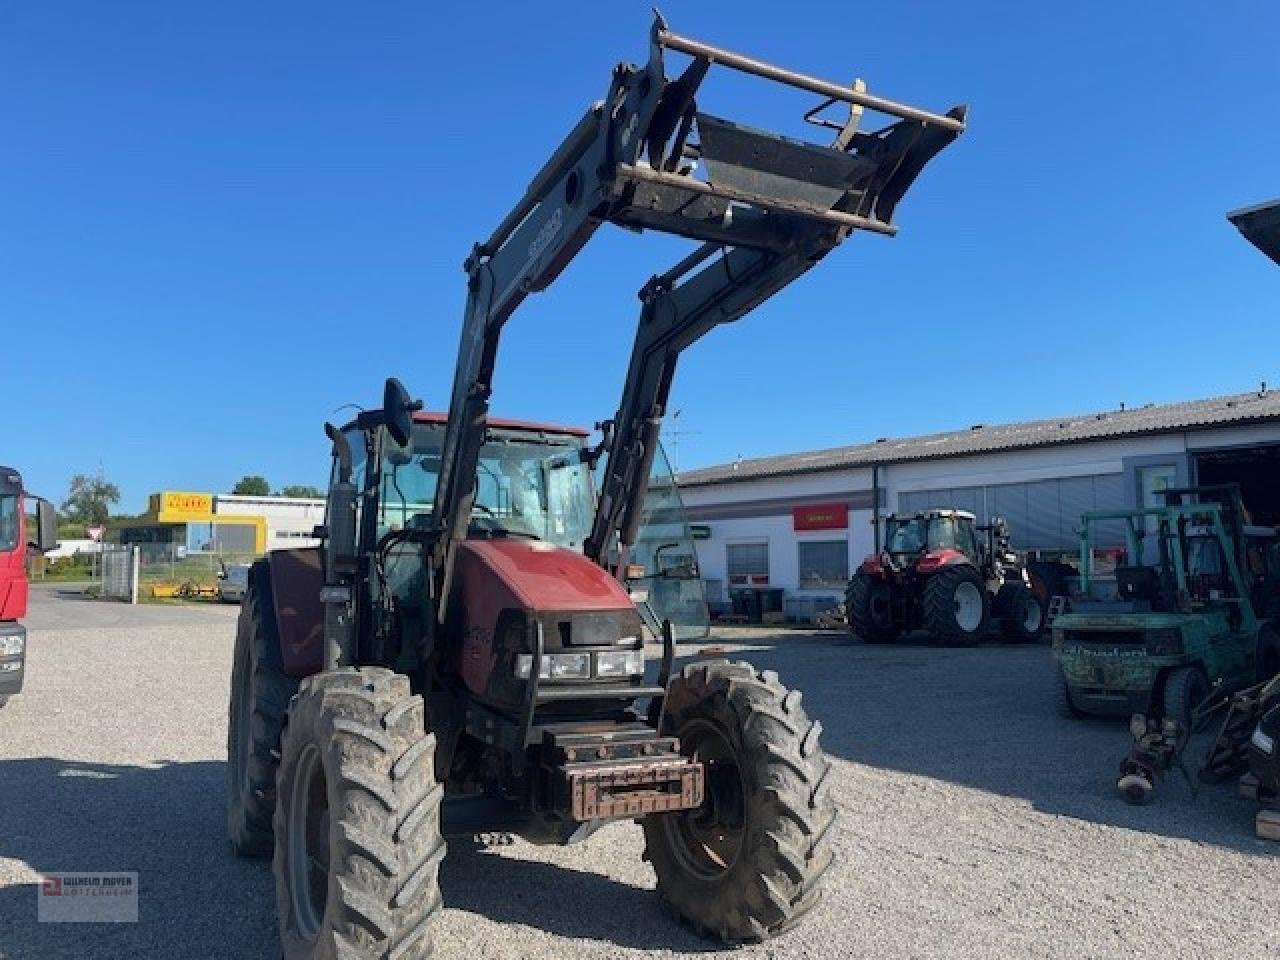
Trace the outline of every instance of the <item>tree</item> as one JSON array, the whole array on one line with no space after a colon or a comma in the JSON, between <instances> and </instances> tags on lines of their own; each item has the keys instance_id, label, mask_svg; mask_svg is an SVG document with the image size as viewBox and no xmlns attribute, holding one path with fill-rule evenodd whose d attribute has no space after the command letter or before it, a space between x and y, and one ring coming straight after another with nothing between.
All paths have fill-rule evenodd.
<instances>
[{"instance_id":1,"label":"tree","mask_svg":"<svg viewBox=\"0 0 1280 960\"><path fill-rule=\"evenodd\" d=\"M312 485L288 485L276 492L278 496L293 498L314 498L323 499L325 496L324 492Z\"/></svg>"},{"instance_id":2,"label":"tree","mask_svg":"<svg viewBox=\"0 0 1280 960\"><path fill-rule=\"evenodd\" d=\"M259 475L246 475L236 482L232 490L232 494L255 496L267 496L270 492L270 487L266 479Z\"/></svg>"},{"instance_id":3,"label":"tree","mask_svg":"<svg viewBox=\"0 0 1280 960\"><path fill-rule=\"evenodd\" d=\"M70 481L68 496L61 505L61 509L69 521L85 526L106 524L110 513L110 507L119 502L121 495L117 486L107 480L100 471L96 476L75 474Z\"/></svg>"}]
</instances>

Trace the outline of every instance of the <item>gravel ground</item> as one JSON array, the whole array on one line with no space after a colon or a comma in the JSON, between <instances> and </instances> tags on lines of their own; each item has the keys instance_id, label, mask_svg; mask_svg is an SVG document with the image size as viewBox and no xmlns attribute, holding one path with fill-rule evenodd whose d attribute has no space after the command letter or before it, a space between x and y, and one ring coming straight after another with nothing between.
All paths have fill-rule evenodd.
<instances>
[{"instance_id":1,"label":"gravel ground","mask_svg":"<svg viewBox=\"0 0 1280 960\"><path fill-rule=\"evenodd\" d=\"M1223 787L1192 800L1183 784L1170 781L1152 807L1128 808L1112 792L1113 773L1128 741L1123 724L1059 721L1046 702L1050 659L1045 648L938 649L849 645L835 635L720 630L711 643L780 673L825 725L825 746L836 764L834 793L842 812L825 900L796 931L767 945L734 951L741 958L903 957L1275 958L1277 846L1253 839L1251 806ZM270 871L264 863L236 861L224 843L223 782L225 706L236 610L231 607L129 607L95 604L37 588L33 602L27 688L0 715L0 958L252 958L277 956ZM436 938L441 958L689 957L717 949L668 918L656 901L637 826L622 823L570 849L515 845L481 851L453 848L441 871L446 904ZM36 924L36 885L40 871L133 870L140 872L140 924Z\"/></svg>"}]
</instances>

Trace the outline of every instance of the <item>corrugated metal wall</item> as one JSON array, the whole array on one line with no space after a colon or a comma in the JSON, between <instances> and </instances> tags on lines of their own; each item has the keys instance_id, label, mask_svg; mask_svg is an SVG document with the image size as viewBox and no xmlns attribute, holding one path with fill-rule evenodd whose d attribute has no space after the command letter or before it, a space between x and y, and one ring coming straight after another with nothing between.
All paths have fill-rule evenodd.
<instances>
[{"instance_id":1,"label":"corrugated metal wall","mask_svg":"<svg viewBox=\"0 0 1280 960\"><path fill-rule=\"evenodd\" d=\"M1078 545L1079 517L1085 511L1123 509L1129 505L1125 494L1123 474L1118 473L995 485L961 487L926 491L899 493L898 510L906 513L932 508L960 509L974 513L980 523L987 523L992 516L1002 516L1009 523L1013 545L1019 549L1075 549ZM1100 545L1106 545L1111 539L1123 543L1123 534L1119 526L1101 532Z\"/></svg>"}]
</instances>

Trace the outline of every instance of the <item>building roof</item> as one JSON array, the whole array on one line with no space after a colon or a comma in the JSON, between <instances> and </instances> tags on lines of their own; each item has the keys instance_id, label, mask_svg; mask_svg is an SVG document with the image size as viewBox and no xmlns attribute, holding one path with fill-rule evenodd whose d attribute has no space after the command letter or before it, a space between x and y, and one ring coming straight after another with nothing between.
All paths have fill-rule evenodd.
<instances>
[{"instance_id":1,"label":"building roof","mask_svg":"<svg viewBox=\"0 0 1280 960\"><path fill-rule=\"evenodd\" d=\"M1239 229L1243 236L1274 261L1280 265L1280 199L1238 210L1228 214L1228 219Z\"/></svg>"},{"instance_id":2,"label":"building roof","mask_svg":"<svg viewBox=\"0 0 1280 960\"><path fill-rule=\"evenodd\" d=\"M1190 401L1100 412L1001 425L978 425L961 430L909 438L885 438L874 442L800 453L778 455L701 468L681 473L677 481L683 487L766 479L896 463L1001 452L1091 441L1153 435L1217 426L1280 421L1280 390L1268 390L1265 385L1256 392Z\"/></svg>"}]
</instances>

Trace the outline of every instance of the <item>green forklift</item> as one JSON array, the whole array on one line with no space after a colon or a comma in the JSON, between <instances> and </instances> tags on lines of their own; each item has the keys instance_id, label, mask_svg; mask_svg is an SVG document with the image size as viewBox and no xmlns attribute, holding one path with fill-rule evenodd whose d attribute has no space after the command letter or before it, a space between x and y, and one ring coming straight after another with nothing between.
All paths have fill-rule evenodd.
<instances>
[{"instance_id":1,"label":"green forklift","mask_svg":"<svg viewBox=\"0 0 1280 960\"><path fill-rule=\"evenodd\" d=\"M1274 528L1250 526L1236 484L1164 490L1165 505L1127 510L1091 512L1082 517L1080 587L1068 610L1054 618L1052 635L1058 709L1065 715L1143 716L1194 731L1198 709L1280 672L1280 637L1267 618L1277 612L1275 598L1280 592L1280 545ZM1124 531L1125 546L1111 577L1103 577L1094 565L1100 532L1118 527Z\"/></svg>"}]
</instances>

